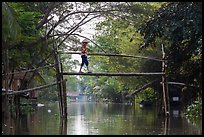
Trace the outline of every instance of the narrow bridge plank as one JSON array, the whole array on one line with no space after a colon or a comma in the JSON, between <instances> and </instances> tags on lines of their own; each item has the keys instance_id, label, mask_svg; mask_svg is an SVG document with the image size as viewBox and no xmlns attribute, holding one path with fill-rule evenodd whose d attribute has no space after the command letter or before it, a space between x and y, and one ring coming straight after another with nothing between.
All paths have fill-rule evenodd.
<instances>
[{"instance_id":1,"label":"narrow bridge plank","mask_svg":"<svg viewBox=\"0 0 204 137\"><path fill-rule=\"evenodd\" d=\"M113 73L99 72L85 73L71 72L65 72L61 74L66 75L81 75L96 76L143 76L147 75L145 76L154 75L163 75L165 74L160 72L152 73L154 72L150 73Z\"/></svg>"}]
</instances>

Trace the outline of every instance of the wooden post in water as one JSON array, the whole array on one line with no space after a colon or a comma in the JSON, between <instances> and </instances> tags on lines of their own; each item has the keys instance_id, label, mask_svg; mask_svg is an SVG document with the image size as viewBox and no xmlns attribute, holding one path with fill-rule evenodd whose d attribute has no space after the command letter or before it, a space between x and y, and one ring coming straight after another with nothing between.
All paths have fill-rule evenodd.
<instances>
[{"instance_id":1,"label":"wooden post in water","mask_svg":"<svg viewBox=\"0 0 204 137\"><path fill-rule=\"evenodd\" d=\"M61 135L67 135L67 104L66 89L66 80L63 80L62 84L63 90L62 98L63 100L62 99L63 105L65 107L61 108L65 110L62 111L64 112L63 117L60 121L61 125L60 130L61 131ZM61 69L63 73L62 65L61 68Z\"/></svg>"},{"instance_id":2,"label":"wooden post in water","mask_svg":"<svg viewBox=\"0 0 204 137\"><path fill-rule=\"evenodd\" d=\"M61 71L60 76L61 74L61 80L64 82L60 83L62 84L62 93L63 91L62 96L64 106L63 110L64 108L64 117L67 117L67 101L66 88L66 82L67 81L63 81L63 76L62 73L63 75L63 70L62 63L60 63L61 65Z\"/></svg>"},{"instance_id":3,"label":"wooden post in water","mask_svg":"<svg viewBox=\"0 0 204 137\"><path fill-rule=\"evenodd\" d=\"M162 56L163 54L162 59L163 59L162 64L162 73L163 71L164 75L162 75L162 81L163 97L162 95L163 99L162 112L164 111L164 115L167 116L169 116L170 112L169 98L168 89L167 79L166 72L167 74L166 70L166 66L167 67L165 59L166 59L164 49L163 43L162 45Z\"/></svg>"},{"instance_id":4,"label":"wooden post in water","mask_svg":"<svg viewBox=\"0 0 204 137\"><path fill-rule=\"evenodd\" d=\"M62 76L63 72L62 63L61 64L60 59L57 47L54 47L55 53L55 59L57 66L56 64L56 68L57 74L56 72L57 81L61 83L56 84L58 85L59 96L60 102L60 111L61 117L66 119L67 117L67 105L66 90L66 81L63 81L63 74Z\"/></svg>"},{"instance_id":5,"label":"wooden post in water","mask_svg":"<svg viewBox=\"0 0 204 137\"><path fill-rule=\"evenodd\" d=\"M167 61L163 61L165 62L165 70L164 74L165 72L164 78L165 76L165 83L166 93L167 97L166 95L167 101L167 112L168 110L167 116L171 115L170 114L170 107L169 94L168 84L168 80L166 79L168 79L167 70ZM166 57L165 58L166 60Z\"/></svg>"},{"instance_id":6,"label":"wooden post in water","mask_svg":"<svg viewBox=\"0 0 204 137\"><path fill-rule=\"evenodd\" d=\"M4 54L4 68L5 78L4 83L5 81L4 86L5 84L5 90L6 94L8 93L9 84L8 79L9 78L8 75L9 66L7 65L9 65L8 60L8 49L7 45L5 45L6 49L5 47ZM9 108L10 104L9 106L9 100L8 95L6 95L5 96L5 103L4 101L5 104L3 105L6 105L1 107L4 108L4 116L8 117L9 119Z\"/></svg>"},{"instance_id":7,"label":"wooden post in water","mask_svg":"<svg viewBox=\"0 0 204 137\"><path fill-rule=\"evenodd\" d=\"M54 53L55 61L56 76L57 82L60 82L58 83L57 83L58 95L60 102L59 100L60 115L62 118L64 113L63 109L64 111L63 106L64 108L63 104L62 99L63 101L62 96L62 87L61 80L60 69L60 65L58 57L57 48L55 46L55 42L53 45L54 52L56 53Z\"/></svg>"},{"instance_id":8,"label":"wooden post in water","mask_svg":"<svg viewBox=\"0 0 204 137\"><path fill-rule=\"evenodd\" d=\"M62 101L63 107L62 106L63 112L62 119L60 121L61 125L60 129L61 133L61 135L67 135L67 103L66 88L66 80L63 80L63 76L62 73L63 75L63 70L62 63L60 63L60 67L61 69L60 73L60 77L62 81L62 83L60 83L62 87L62 99L61 97ZM58 56L59 58L59 55Z\"/></svg>"},{"instance_id":9,"label":"wooden post in water","mask_svg":"<svg viewBox=\"0 0 204 137\"><path fill-rule=\"evenodd\" d=\"M53 44L53 48L55 63L56 74L57 84L58 95L59 101L60 117L62 118L64 113L64 109L62 108L64 108L62 100L63 100L62 97L62 82L60 70L61 67L60 66L58 50L58 47L55 41ZM54 29L52 33L53 33L54 36ZM51 24L52 26L53 28L53 24Z\"/></svg>"}]
</instances>

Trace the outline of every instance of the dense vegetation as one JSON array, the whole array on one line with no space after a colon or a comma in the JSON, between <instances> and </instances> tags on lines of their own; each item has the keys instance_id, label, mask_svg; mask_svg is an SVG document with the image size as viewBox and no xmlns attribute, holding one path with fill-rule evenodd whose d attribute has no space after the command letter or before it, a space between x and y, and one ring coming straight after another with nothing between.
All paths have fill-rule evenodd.
<instances>
[{"instance_id":1,"label":"dense vegetation","mask_svg":"<svg viewBox=\"0 0 204 137\"><path fill-rule=\"evenodd\" d=\"M195 101L199 101L202 105L202 22L202 4L198 2L130 2L118 2L114 3L104 2L46 2L2 2L2 63L8 55L9 59L8 70L11 72L15 70L30 69L51 64L54 64L53 46L58 47L59 51L68 51L66 50L76 51L80 49L80 37L84 38L85 36L81 35L83 25L95 19L103 18L96 25L96 35L90 40L95 43L89 43L89 52L99 52L134 55L147 56L157 58L162 58L161 47L163 43L166 52L168 63L168 80L183 83L187 85L193 85L196 87L179 87L185 97L185 106L189 105ZM64 77L68 79L67 88L68 91L77 91L79 85L83 85L84 92L95 94L99 100L105 98L114 102L123 102L125 99L125 95L132 93L143 85L160 77L155 76L147 77L142 76L138 77L91 77L85 76L80 79L73 77ZM91 56L89 59L91 70L95 72L161 72L161 63L153 60L146 60L138 58L108 57ZM160 84L157 83L137 94L136 100L157 100L161 91ZM43 69L38 72L41 76L36 75L36 81L41 85L55 81L55 68ZM73 68L80 65L77 60L71 60L71 55L63 54L60 55L64 71L72 71ZM47 88L40 93L40 98L50 100L57 100L57 93L56 88ZM20 88L27 88L25 82ZM200 113L201 107L198 107Z\"/></svg>"}]
</instances>

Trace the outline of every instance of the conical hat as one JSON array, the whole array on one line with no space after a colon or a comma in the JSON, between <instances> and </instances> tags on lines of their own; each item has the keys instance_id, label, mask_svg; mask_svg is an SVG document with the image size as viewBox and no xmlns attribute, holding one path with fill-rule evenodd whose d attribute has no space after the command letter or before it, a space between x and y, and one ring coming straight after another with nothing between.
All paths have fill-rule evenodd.
<instances>
[{"instance_id":1,"label":"conical hat","mask_svg":"<svg viewBox=\"0 0 204 137\"><path fill-rule=\"evenodd\" d=\"M85 39L81 42L83 43L87 43L89 42Z\"/></svg>"}]
</instances>

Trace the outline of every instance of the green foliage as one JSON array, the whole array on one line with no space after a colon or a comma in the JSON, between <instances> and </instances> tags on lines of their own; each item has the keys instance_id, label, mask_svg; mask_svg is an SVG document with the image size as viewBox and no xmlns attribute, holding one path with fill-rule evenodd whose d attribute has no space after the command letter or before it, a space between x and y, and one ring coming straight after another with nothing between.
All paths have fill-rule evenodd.
<instances>
[{"instance_id":1,"label":"green foliage","mask_svg":"<svg viewBox=\"0 0 204 137\"><path fill-rule=\"evenodd\" d=\"M27 104L23 105L21 105L20 108L21 115L27 115L29 113L34 111L35 110L31 105Z\"/></svg>"},{"instance_id":2,"label":"green foliage","mask_svg":"<svg viewBox=\"0 0 204 137\"><path fill-rule=\"evenodd\" d=\"M187 107L187 112L184 114L191 119L193 119L197 117L201 117L202 119L202 100L198 100L200 101L195 101L190 105Z\"/></svg>"},{"instance_id":3,"label":"green foliage","mask_svg":"<svg viewBox=\"0 0 204 137\"><path fill-rule=\"evenodd\" d=\"M13 2L9 4L13 7L13 8L17 14L18 18L19 25L21 26L22 30L22 32L21 30L23 37L22 35L21 40L31 39L29 40L35 39L36 36L40 37L40 31L36 30L35 27L39 20L39 16L42 16L43 14L39 12L35 11L32 11L26 7L28 6L22 3L17 3Z\"/></svg>"},{"instance_id":4,"label":"green foliage","mask_svg":"<svg viewBox=\"0 0 204 137\"><path fill-rule=\"evenodd\" d=\"M41 85L46 84L46 82L40 74L39 74L35 76L34 79L36 81L37 85Z\"/></svg>"},{"instance_id":5,"label":"green foliage","mask_svg":"<svg viewBox=\"0 0 204 137\"><path fill-rule=\"evenodd\" d=\"M57 101L59 100L58 95L58 93L57 86L54 86L47 88L40 91L37 92L39 92L38 99L39 103L41 101L45 102L44 101L52 102Z\"/></svg>"},{"instance_id":6,"label":"green foliage","mask_svg":"<svg viewBox=\"0 0 204 137\"><path fill-rule=\"evenodd\" d=\"M155 102L157 99L156 93L154 89L149 87L150 88L147 88L143 91L139 93L138 93L137 97L138 96L141 102L143 100L146 101Z\"/></svg>"},{"instance_id":7,"label":"green foliage","mask_svg":"<svg viewBox=\"0 0 204 137\"><path fill-rule=\"evenodd\" d=\"M57 101L58 99L58 95L57 86L55 86L57 85L53 86L43 89L39 91L38 92L38 101ZM51 68L47 69L42 69L40 73L42 76L43 78L43 82L42 80L41 78L41 83L42 81L44 85L45 84L49 84L52 83L56 81L56 73L54 69L55 68ZM42 83L40 84L42 85Z\"/></svg>"},{"instance_id":8,"label":"green foliage","mask_svg":"<svg viewBox=\"0 0 204 137\"><path fill-rule=\"evenodd\" d=\"M147 20L145 24L139 29L140 33L144 35L144 38L146 47L150 45L156 45L156 39L166 40L169 44L164 43L166 55L168 60L169 60L168 65L168 70L170 74L174 77L170 78L176 81L182 81L185 83L198 85L202 84L200 80L202 75L201 70L202 58L201 60L202 52L202 7L200 2L171 2L173 3L164 4L154 15L151 19Z\"/></svg>"},{"instance_id":9,"label":"green foliage","mask_svg":"<svg viewBox=\"0 0 204 137\"><path fill-rule=\"evenodd\" d=\"M76 77L72 76L68 76L67 79L65 76L64 78L68 80L67 83L66 87L67 91L72 92L77 92L80 90L78 89L79 87L78 88L79 81Z\"/></svg>"},{"instance_id":10,"label":"green foliage","mask_svg":"<svg viewBox=\"0 0 204 137\"><path fill-rule=\"evenodd\" d=\"M135 31L143 21L151 15L153 10L158 8L159 3L156 7L153 3L130 3L131 6L124 5L120 5L121 11L126 13L119 16L107 16L105 20L97 24L96 30L98 30L98 34L96 36L96 40L100 47L92 47L92 51L97 52L103 52L119 54L136 55L148 56L161 58L161 49L154 47L146 51L141 53L139 50L139 45L143 40L140 34L135 32ZM161 62L149 61L138 58L109 57L92 57L89 59L92 69L97 72L125 72L129 73L134 72L161 72ZM116 98L120 100L123 94L134 92L134 90L140 87L144 84L151 80L155 79L155 77L145 78L147 77L118 77L104 78L100 77L96 80L91 78L86 81L92 81L94 82L89 82L89 86L91 86L91 89L101 97L110 99L111 100L116 101ZM137 40L129 41L133 38ZM128 19L127 21L123 18ZM125 10L128 8L129 10Z\"/></svg>"},{"instance_id":11,"label":"green foliage","mask_svg":"<svg viewBox=\"0 0 204 137\"><path fill-rule=\"evenodd\" d=\"M5 15L2 16L6 18L4 20L2 23L3 28L2 33L4 34L5 38L1 38L7 40L5 44L6 44L9 49L9 65L12 69L31 68L35 68L40 62L44 60L45 57L52 52L52 45L50 44L52 40L43 41L38 43L34 45L33 43L36 43L42 36L42 32L44 32L44 28L38 30L37 31L36 26L40 20L40 19L43 15L42 7L40 8L43 4L37 3L24 3L18 2L20 3L12 2L7 2L2 5L3 8L2 11ZM47 59L44 64L49 64L54 62L52 58Z\"/></svg>"},{"instance_id":12,"label":"green foliage","mask_svg":"<svg viewBox=\"0 0 204 137\"><path fill-rule=\"evenodd\" d=\"M9 5L7 2L2 2L2 33L3 33L2 37L2 41L4 42L11 43L9 42L17 40L20 33L21 29L18 23L16 13Z\"/></svg>"},{"instance_id":13,"label":"green foliage","mask_svg":"<svg viewBox=\"0 0 204 137\"><path fill-rule=\"evenodd\" d=\"M194 2L175 2L171 3L161 2L163 3L155 2L133 2L129 3L112 3L105 5L110 9L115 11L108 13L102 13L105 20L97 24L97 28L98 32L94 39L99 46L91 46L90 51L123 54L147 56L161 58L161 47L156 45L164 44L166 53L168 57L168 72L171 74L170 79L182 81L188 84L196 84L202 87L201 59L202 55L202 23L201 4ZM9 48L9 66L14 69L25 68L34 68L49 55L52 51L53 42L58 43L63 39L59 38L56 42L53 38L43 42L40 39L47 30L43 27L39 30L35 27L41 20L49 6L50 2L18 2L20 3L13 2L7 3L3 2L2 7L2 35L2 39ZM92 89L103 97L108 97L112 99L118 98L122 93L131 92L157 77L113 77L106 78L98 77L97 80L92 77L81 82L87 83L86 92L90 93ZM96 57L89 58L91 70L98 72L161 72L161 63L137 58L109 57ZM68 28L64 27L68 19L73 19L80 20L86 14L75 15L68 17L69 13L74 9L74 5L71 3L64 4L58 3L60 9L53 10L52 14L60 16L61 20L60 29L64 30ZM70 55L61 55L64 71L69 71L75 65L79 65L78 61L72 61ZM73 45L68 48L66 44L61 45L60 50L76 49L79 39L69 36L67 43ZM76 90L77 85L78 79L69 77L70 81L67 86L69 90ZM101 9L101 3L79 3L79 6L90 6L89 10L93 8ZM49 82L52 82L55 70L51 69L50 72L44 71L40 72L46 77ZM146 50L140 51L140 44L145 42L146 46L150 47ZM44 65L54 63L53 57L45 61ZM56 90L54 88L50 90ZM51 75L46 75L46 73Z\"/></svg>"}]
</instances>

